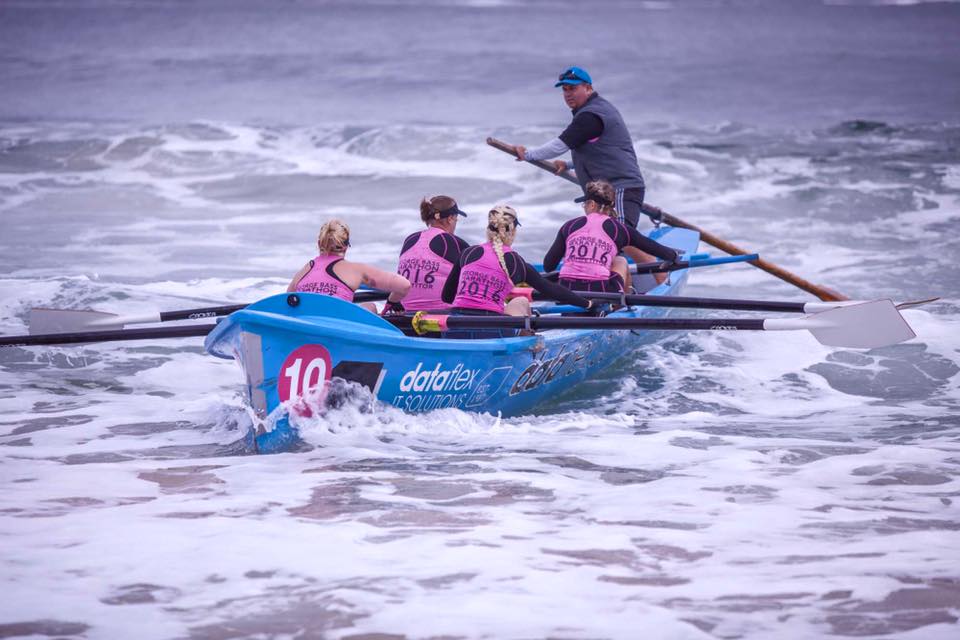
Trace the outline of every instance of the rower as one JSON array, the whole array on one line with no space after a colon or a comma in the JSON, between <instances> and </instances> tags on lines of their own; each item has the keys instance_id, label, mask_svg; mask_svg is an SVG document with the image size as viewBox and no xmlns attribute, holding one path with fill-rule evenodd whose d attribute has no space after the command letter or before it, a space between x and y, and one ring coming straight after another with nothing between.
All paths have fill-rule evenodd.
<instances>
[{"instance_id":1,"label":"rower","mask_svg":"<svg viewBox=\"0 0 960 640\"><path fill-rule=\"evenodd\" d=\"M615 190L609 182L598 180L586 184L585 194L574 201L583 203L585 215L569 220L560 228L554 241L543 260L544 271L554 271L562 258L563 265L560 271L560 284L577 291L596 292L626 292L630 277L626 259L619 254L627 247L632 247L672 263L678 259L678 253L673 249L649 239L634 228L619 221L614 206Z\"/></svg>"},{"instance_id":2,"label":"rower","mask_svg":"<svg viewBox=\"0 0 960 640\"><path fill-rule=\"evenodd\" d=\"M439 195L429 199L423 198L420 204L420 217L427 226L426 231L419 231L408 236L402 245L397 272L411 282L411 290L401 304L387 303L384 314L401 313L405 310L442 310L451 307L441 299L442 289L453 266L459 262L461 253L470 246L465 240L454 235L459 217L468 215L458 208L457 202L449 196Z\"/></svg>"},{"instance_id":3,"label":"rower","mask_svg":"<svg viewBox=\"0 0 960 640\"><path fill-rule=\"evenodd\" d=\"M488 212L487 243L470 247L462 253L460 261L454 265L443 288L442 299L453 306L452 315L499 315L528 316L532 313L528 298L519 297L507 302L506 298L516 284L525 283L549 297L563 303L591 309L594 303L559 285L548 281L511 248L520 224L515 210L507 205L497 205ZM516 330L464 330L447 332L447 337L477 338L506 337L516 335Z\"/></svg>"},{"instance_id":4,"label":"rower","mask_svg":"<svg viewBox=\"0 0 960 640\"><path fill-rule=\"evenodd\" d=\"M292 279L287 289L288 292L308 292L334 296L352 303L356 289L363 285L389 292L388 302L400 303L410 290L410 282L398 274L390 273L366 264L347 261L344 257L347 250L350 246L350 232L348 226L338 219L331 219L321 227L317 242L319 255L307 263ZM373 302L366 302L359 305L374 313L378 312Z\"/></svg>"}]
</instances>

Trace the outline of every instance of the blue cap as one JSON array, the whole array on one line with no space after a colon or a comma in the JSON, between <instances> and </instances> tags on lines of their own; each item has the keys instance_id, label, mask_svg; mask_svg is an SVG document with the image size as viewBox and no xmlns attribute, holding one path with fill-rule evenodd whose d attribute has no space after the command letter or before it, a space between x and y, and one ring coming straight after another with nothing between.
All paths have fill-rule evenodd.
<instances>
[{"instance_id":1,"label":"blue cap","mask_svg":"<svg viewBox=\"0 0 960 640\"><path fill-rule=\"evenodd\" d=\"M559 75L557 84L555 82L555 87L566 85L592 84L592 79L587 71L577 66L573 66L566 69Z\"/></svg>"}]
</instances>

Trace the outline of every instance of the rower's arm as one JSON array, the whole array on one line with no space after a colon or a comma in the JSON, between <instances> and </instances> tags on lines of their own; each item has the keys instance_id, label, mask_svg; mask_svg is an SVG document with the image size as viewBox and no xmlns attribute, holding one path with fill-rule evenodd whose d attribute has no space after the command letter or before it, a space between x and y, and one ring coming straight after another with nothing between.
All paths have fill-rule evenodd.
<instances>
[{"instance_id":1,"label":"rower's arm","mask_svg":"<svg viewBox=\"0 0 960 640\"><path fill-rule=\"evenodd\" d=\"M399 274L387 272L369 265L362 265L361 282L365 285L378 289L389 291L388 302L400 302L406 296L409 291L411 286L409 281Z\"/></svg>"},{"instance_id":2,"label":"rower's arm","mask_svg":"<svg viewBox=\"0 0 960 640\"><path fill-rule=\"evenodd\" d=\"M456 296L461 266L458 260L453 266L444 285L443 289L441 293L441 298L446 304L452 304Z\"/></svg>"},{"instance_id":3,"label":"rower's arm","mask_svg":"<svg viewBox=\"0 0 960 640\"><path fill-rule=\"evenodd\" d=\"M678 251L657 242L647 237L634 228L624 225L629 235L630 245L647 253L666 261L675 262L679 259Z\"/></svg>"},{"instance_id":4,"label":"rower's arm","mask_svg":"<svg viewBox=\"0 0 960 640\"><path fill-rule=\"evenodd\" d=\"M558 232L553 243L543 258L543 267L544 271L555 271L560 261L564 257L566 246L566 235L564 232L565 224Z\"/></svg>"},{"instance_id":5,"label":"rower's arm","mask_svg":"<svg viewBox=\"0 0 960 640\"><path fill-rule=\"evenodd\" d=\"M562 303L583 307L589 307L590 301L575 293L563 286L549 281L543 278L541 274L533 267L524 261L521 261L525 272L522 280L543 294Z\"/></svg>"}]
</instances>

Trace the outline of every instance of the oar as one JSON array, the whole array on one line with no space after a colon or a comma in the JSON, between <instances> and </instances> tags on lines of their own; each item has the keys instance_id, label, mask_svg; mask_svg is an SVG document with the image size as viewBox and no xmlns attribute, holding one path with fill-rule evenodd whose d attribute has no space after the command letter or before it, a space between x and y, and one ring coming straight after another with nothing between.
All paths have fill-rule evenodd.
<instances>
[{"instance_id":1,"label":"oar","mask_svg":"<svg viewBox=\"0 0 960 640\"><path fill-rule=\"evenodd\" d=\"M70 333L95 330L118 329L128 325L199 319L227 315L244 308L247 304L226 305L125 316L106 312L87 310L73 310L42 308L31 308L28 318L30 335L41 334ZM355 302L373 301L386 299L388 292L376 290L364 290L356 293L354 298Z\"/></svg>"},{"instance_id":2,"label":"oar","mask_svg":"<svg viewBox=\"0 0 960 640\"><path fill-rule=\"evenodd\" d=\"M607 301L634 306L689 308L796 313L813 314L844 306L863 304L868 301L802 302L763 300L734 299L649 295L625 295L617 293L585 292L577 292L584 298ZM894 305L899 310L912 308L939 300L939 298L904 302ZM533 300L545 300L550 299L534 292Z\"/></svg>"},{"instance_id":3,"label":"oar","mask_svg":"<svg viewBox=\"0 0 960 640\"><path fill-rule=\"evenodd\" d=\"M654 261L629 265L629 271L634 274L661 273L691 268L695 268L742 262L748 262L757 258L759 254L746 254L748 255L700 259L670 263L663 261ZM556 270L543 273L543 277L550 279L557 279L560 272Z\"/></svg>"},{"instance_id":4,"label":"oar","mask_svg":"<svg viewBox=\"0 0 960 640\"><path fill-rule=\"evenodd\" d=\"M751 264L826 301L848 300L846 296L824 286L814 284L779 266L763 259L758 258L750 261ZM749 252L699 227L674 216L655 206L642 204L643 212L672 226L685 228L698 232L703 240L713 246L733 255L745 255ZM580 184L570 170L557 174L553 164L543 161L527 161L539 168L555 174L575 184ZM488 145L516 157L513 146L491 137L486 139Z\"/></svg>"},{"instance_id":5,"label":"oar","mask_svg":"<svg viewBox=\"0 0 960 640\"><path fill-rule=\"evenodd\" d=\"M419 334L447 331L451 329L471 329L494 328L544 330L550 329L665 330L687 331L692 330L784 331L791 330L807 330L822 344L836 347L868 349L892 345L913 338L915 334L890 300L876 300L837 308L798 318L737 319L733 318L646 318L624 317L559 317L471 316L418 314L412 319L406 318L390 319L397 324L407 322Z\"/></svg>"},{"instance_id":6,"label":"oar","mask_svg":"<svg viewBox=\"0 0 960 640\"><path fill-rule=\"evenodd\" d=\"M112 313L89 310L73 310L42 308L34 308L30 310L28 321L30 335L41 334L71 333L89 330L121 328L126 325L198 319L226 315L245 307L244 304L229 305L124 316Z\"/></svg>"},{"instance_id":7,"label":"oar","mask_svg":"<svg viewBox=\"0 0 960 640\"><path fill-rule=\"evenodd\" d=\"M0 336L0 347L13 347L89 343L102 342L206 336L216 325L214 324L204 324L169 327L147 328L67 333L57 333L34 335L6 336Z\"/></svg>"}]
</instances>

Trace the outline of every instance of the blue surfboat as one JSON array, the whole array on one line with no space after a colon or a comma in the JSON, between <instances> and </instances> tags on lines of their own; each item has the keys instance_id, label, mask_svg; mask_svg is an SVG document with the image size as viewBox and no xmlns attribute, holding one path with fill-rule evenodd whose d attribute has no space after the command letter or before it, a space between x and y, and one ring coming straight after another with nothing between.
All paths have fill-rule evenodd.
<instances>
[{"instance_id":1,"label":"blue surfboat","mask_svg":"<svg viewBox=\"0 0 960 640\"><path fill-rule=\"evenodd\" d=\"M250 437L257 452L268 453L287 450L298 441L297 431L288 414L306 411L300 397L318 398L337 377L370 388L377 400L412 413L450 408L512 416L534 411L541 403L555 398L642 345L658 338L664 332L629 330L564 329L544 331L536 336L469 340L409 336L390 323L352 303L318 294L278 295L266 298L230 315L207 335L204 348L213 355L238 361L244 371L247 399L260 421ZM689 256L696 252L700 235L688 229L662 227L651 232L651 237ZM648 290L651 294L678 295L686 285L689 269L672 271L667 281ZM662 317L669 312L663 307L631 306L616 311L610 316L635 317Z\"/></svg>"}]
</instances>

